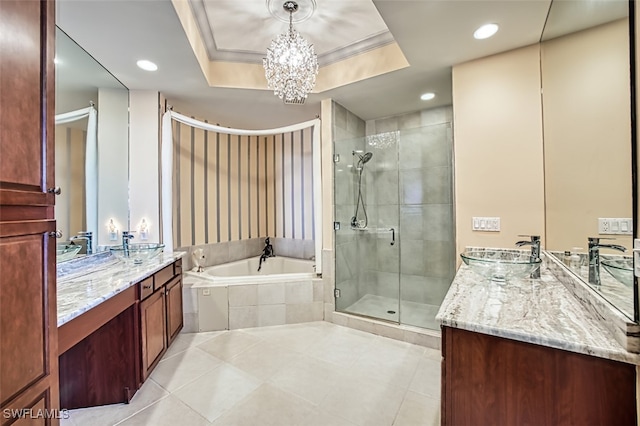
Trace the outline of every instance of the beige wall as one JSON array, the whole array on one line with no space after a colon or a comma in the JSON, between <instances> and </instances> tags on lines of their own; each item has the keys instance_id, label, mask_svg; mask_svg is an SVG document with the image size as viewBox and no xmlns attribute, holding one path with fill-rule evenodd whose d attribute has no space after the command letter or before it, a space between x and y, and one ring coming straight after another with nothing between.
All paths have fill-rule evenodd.
<instances>
[{"instance_id":1,"label":"beige wall","mask_svg":"<svg viewBox=\"0 0 640 426\"><path fill-rule=\"evenodd\" d=\"M85 180L85 168L86 134L85 128L69 127L59 124L55 129L55 155L56 159L55 180L57 186L61 188L62 192L56 199L55 212L57 227L63 234L59 242L67 241L78 232L86 229ZM86 128L86 119L81 122Z\"/></svg>"},{"instance_id":2,"label":"beige wall","mask_svg":"<svg viewBox=\"0 0 640 426\"><path fill-rule=\"evenodd\" d=\"M182 247L268 237L275 237L300 240L314 240L312 169L312 133L311 129L264 137L231 135L208 132L179 123L174 123L175 158L174 219L174 239L176 247Z\"/></svg>"},{"instance_id":3,"label":"beige wall","mask_svg":"<svg viewBox=\"0 0 640 426\"><path fill-rule=\"evenodd\" d=\"M540 85L539 45L528 47L454 66L453 77L455 199L457 251L463 251L466 246L513 247L520 234L534 234L544 236L544 195L542 131ZM473 216L501 217L501 232L480 232L471 230Z\"/></svg>"},{"instance_id":4,"label":"beige wall","mask_svg":"<svg viewBox=\"0 0 640 426\"><path fill-rule=\"evenodd\" d=\"M544 132L544 147L547 250L568 250L574 247L586 248L588 236L598 236L598 218L629 218L632 211L631 180L630 111L628 20L626 19L541 43ZM617 243L630 246L632 237L616 236Z\"/></svg>"}]
</instances>

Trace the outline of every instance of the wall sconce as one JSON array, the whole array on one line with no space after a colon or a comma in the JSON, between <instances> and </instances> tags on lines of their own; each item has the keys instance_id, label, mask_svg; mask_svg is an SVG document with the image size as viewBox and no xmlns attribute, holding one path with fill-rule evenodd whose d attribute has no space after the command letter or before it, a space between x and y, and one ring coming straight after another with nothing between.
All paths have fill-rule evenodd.
<instances>
[{"instance_id":1,"label":"wall sconce","mask_svg":"<svg viewBox=\"0 0 640 426\"><path fill-rule=\"evenodd\" d=\"M138 231L140 239L141 240L147 240L148 238L149 227L147 222L145 218L142 218L142 219L138 227Z\"/></svg>"},{"instance_id":2,"label":"wall sconce","mask_svg":"<svg viewBox=\"0 0 640 426\"><path fill-rule=\"evenodd\" d=\"M118 227L116 223L112 218L110 219L109 220L109 224L108 222L107 227L109 235L109 240L112 241L117 241L118 239Z\"/></svg>"}]
</instances>

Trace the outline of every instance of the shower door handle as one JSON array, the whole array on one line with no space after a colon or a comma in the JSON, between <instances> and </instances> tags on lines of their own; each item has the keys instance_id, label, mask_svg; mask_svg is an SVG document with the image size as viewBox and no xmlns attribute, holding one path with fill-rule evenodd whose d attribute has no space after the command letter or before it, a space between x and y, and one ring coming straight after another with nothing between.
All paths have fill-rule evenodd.
<instances>
[{"instance_id":1,"label":"shower door handle","mask_svg":"<svg viewBox=\"0 0 640 426\"><path fill-rule=\"evenodd\" d=\"M392 240L390 244L391 245L393 246L395 243L395 230L394 228L390 228L390 230L392 234Z\"/></svg>"}]
</instances>

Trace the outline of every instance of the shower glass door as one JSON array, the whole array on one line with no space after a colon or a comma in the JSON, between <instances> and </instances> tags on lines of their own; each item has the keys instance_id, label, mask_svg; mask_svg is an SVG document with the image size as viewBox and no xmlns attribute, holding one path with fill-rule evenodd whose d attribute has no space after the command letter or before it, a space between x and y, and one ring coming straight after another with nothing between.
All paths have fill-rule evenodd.
<instances>
[{"instance_id":1,"label":"shower glass door","mask_svg":"<svg viewBox=\"0 0 640 426\"><path fill-rule=\"evenodd\" d=\"M334 170L336 285L336 311L355 314L398 323L400 319L400 260L398 142L399 132L388 132L366 137L334 141Z\"/></svg>"}]
</instances>

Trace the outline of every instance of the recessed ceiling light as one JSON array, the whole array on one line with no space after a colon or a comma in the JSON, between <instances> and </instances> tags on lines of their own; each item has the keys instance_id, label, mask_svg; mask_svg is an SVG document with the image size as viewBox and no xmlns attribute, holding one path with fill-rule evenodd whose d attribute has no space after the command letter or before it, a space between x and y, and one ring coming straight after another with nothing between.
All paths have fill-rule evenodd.
<instances>
[{"instance_id":1,"label":"recessed ceiling light","mask_svg":"<svg viewBox=\"0 0 640 426\"><path fill-rule=\"evenodd\" d=\"M492 23L490 24L486 24L478 28L474 33L474 38L479 39L484 39L488 38L492 36L498 31L499 27L497 24Z\"/></svg>"},{"instance_id":2,"label":"recessed ceiling light","mask_svg":"<svg viewBox=\"0 0 640 426\"><path fill-rule=\"evenodd\" d=\"M435 98L435 94L430 92L429 93L425 93L421 95L420 99L423 100L430 100Z\"/></svg>"},{"instance_id":3,"label":"recessed ceiling light","mask_svg":"<svg viewBox=\"0 0 640 426\"><path fill-rule=\"evenodd\" d=\"M138 61L137 62L137 66L144 70L149 71L156 71L158 68L156 64L148 60L140 60Z\"/></svg>"}]
</instances>

